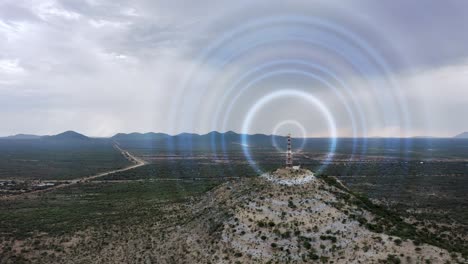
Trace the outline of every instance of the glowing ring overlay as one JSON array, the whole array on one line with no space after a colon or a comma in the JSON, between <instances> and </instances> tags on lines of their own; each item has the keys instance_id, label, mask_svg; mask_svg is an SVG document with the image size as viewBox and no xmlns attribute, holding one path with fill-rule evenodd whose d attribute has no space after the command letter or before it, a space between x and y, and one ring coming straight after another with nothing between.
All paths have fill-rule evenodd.
<instances>
[{"instance_id":1,"label":"glowing ring overlay","mask_svg":"<svg viewBox=\"0 0 468 264\"><path fill-rule=\"evenodd\" d=\"M264 74L252 80L245 86L241 88L239 92L235 95L233 99L231 99L227 107L227 116L231 112L235 102L238 100L241 95L255 83L259 81L278 74L285 73L296 73L301 74L308 77L315 78L334 90L338 95L341 100L344 100L342 94L338 91L327 81L321 78L314 74L308 72L297 70L279 70ZM353 135L356 128L355 123L355 119L353 113L349 108L346 102L343 102L345 106L353 124ZM222 127L225 131L227 119L224 119ZM232 91L234 86L232 86L228 91ZM353 146L353 154L355 150L355 143ZM223 150L226 148L222 145ZM336 141L334 138L331 140ZM308 94L304 92L304 94L310 95ZM224 144L224 140L223 142L222 144Z\"/></svg>"},{"instance_id":2,"label":"glowing ring overlay","mask_svg":"<svg viewBox=\"0 0 468 264\"><path fill-rule=\"evenodd\" d=\"M331 142L329 152L325 164L320 167L318 171L322 171L325 165L333 158L337 142L337 131L336 124L332 115L323 103L311 94L301 91L290 89L285 89L283 90L275 91L261 98L256 103L252 108L250 108L246 116L242 125L241 142L243 153L252 168L258 173L264 173L257 165L256 162L252 159L248 144L248 132L253 118L260 109L272 100L274 100L286 97L295 97L302 100L305 100L314 105L315 105L326 119L328 124L328 128L330 133Z\"/></svg>"},{"instance_id":3,"label":"glowing ring overlay","mask_svg":"<svg viewBox=\"0 0 468 264\"><path fill-rule=\"evenodd\" d=\"M299 122L296 120L285 120L275 125L273 130L272 137L272 143L278 152L284 152L287 150L285 149L281 149L278 145L276 141L276 136L278 135L277 131L278 133L279 128L285 125L289 124L293 125L297 127L301 130L302 138L302 142L300 147L295 149L298 150L303 150L306 142L307 134L305 127Z\"/></svg>"}]
</instances>

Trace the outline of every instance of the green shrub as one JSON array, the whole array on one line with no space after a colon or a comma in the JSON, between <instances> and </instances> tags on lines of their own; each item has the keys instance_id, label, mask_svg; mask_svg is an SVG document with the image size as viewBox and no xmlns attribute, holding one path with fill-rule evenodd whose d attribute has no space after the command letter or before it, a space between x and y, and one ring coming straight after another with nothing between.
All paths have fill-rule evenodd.
<instances>
[{"instance_id":1,"label":"green shrub","mask_svg":"<svg viewBox=\"0 0 468 264\"><path fill-rule=\"evenodd\" d=\"M399 246L402 244L402 240L400 239L396 239L395 238L394 243Z\"/></svg>"},{"instance_id":2,"label":"green shrub","mask_svg":"<svg viewBox=\"0 0 468 264\"><path fill-rule=\"evenodd\" d=\"M401 261L398 256L394 255L391 255L391 254L387 256L386 263L393 264L400 264L401 262Z\"/></svg>"}]
</instances>

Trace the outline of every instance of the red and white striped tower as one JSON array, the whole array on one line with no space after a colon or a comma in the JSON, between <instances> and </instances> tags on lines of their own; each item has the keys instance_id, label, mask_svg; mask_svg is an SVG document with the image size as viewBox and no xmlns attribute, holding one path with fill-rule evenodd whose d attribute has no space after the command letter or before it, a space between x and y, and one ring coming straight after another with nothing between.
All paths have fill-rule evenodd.
<instances>
[{"instance_id":1,"label":"red and white striped tower","mask_svg":"<svg viewBox=\"0 0 468 264\"><path fill-rule=\"evenodd\" d=\"M292 167L292 157L291 140L291 136L292 135L288 134L287 139L287 149L286 166L288 167Z\"/></svg>"}]
</instances>

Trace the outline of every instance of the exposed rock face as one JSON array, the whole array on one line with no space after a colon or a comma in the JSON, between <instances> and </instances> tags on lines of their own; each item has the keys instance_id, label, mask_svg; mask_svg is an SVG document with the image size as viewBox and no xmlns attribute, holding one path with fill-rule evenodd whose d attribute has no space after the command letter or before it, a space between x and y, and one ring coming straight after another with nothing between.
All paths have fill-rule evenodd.
<instances>
[{"instance_id":1,"label":"exposed rock face","mask_svg":"<svg viewBox=\"0 0 468 264\"><path fill-rule=\"evenodd\" d=\"M311 181L315 180L315 176L311 171L298 168L300 167L287 167L285 168L280 168L272 173L266 173L262 175L262 177L274 183L282 185L288 185L290 186L295 185L299 185L307 183Z\"/></svg>"}]
</instances>

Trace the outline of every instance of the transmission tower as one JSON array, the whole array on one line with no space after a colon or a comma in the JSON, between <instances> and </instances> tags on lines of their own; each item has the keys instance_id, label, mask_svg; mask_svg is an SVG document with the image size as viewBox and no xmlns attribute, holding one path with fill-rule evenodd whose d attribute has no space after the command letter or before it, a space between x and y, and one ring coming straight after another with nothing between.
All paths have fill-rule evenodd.
<instances>
[{"instance_id":1,"label":"transmission tower","mask_svg":"<svg viewBox=\"0 0 468 264\"><path fill-rule=\"evenodd\" d=\"M288 167L292 167L292 157L291 140L291 136L292 135L288 134L287 139L287 149L286 166Z\"/></svg>"}]
</instances>

